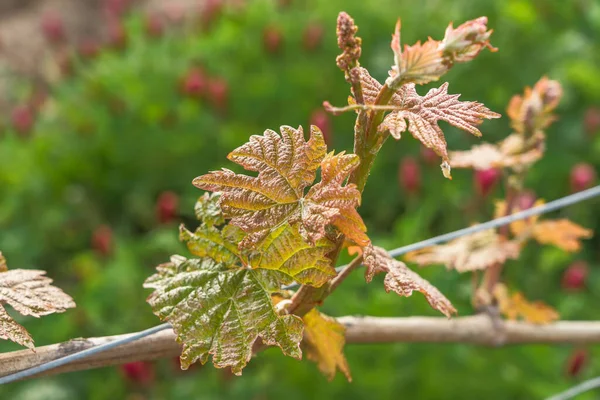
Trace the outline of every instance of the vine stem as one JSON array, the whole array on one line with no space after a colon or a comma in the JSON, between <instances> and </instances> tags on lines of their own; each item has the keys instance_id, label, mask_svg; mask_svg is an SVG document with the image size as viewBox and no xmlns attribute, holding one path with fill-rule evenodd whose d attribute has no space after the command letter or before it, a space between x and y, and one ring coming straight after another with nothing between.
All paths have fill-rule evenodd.
<instances>
[{"instance_id":1,"label":"vine stem","mask_svg":"<svg viewBox=\"0 0 600 400\"><path fill-rule=\"evenodd\" d=\"M504 264L505 263L497 263L492 265L485 271L484 278L484 286L488 294L492 294L494 288L500 279ZM513 186L509 182L505 201L506 203L506 209L502 216L506 216L511 215L513 210L515 201L518 195L518 190ZM499 228L499 233L501 240L508 240L509 232L509 224Z\"/></svg>"},{"instance_id":2,"label":"vine stem","mask_svg":"<svg viewBox=\"0 0 600 400\"><path fill-rule=\"evenodd\" d=\"M361 255L354 259L347 265L344 268L330 283L328 292L330 293L334 291L353 271L361 266L363 260L363 256Z\"/></svg>"},{"instance_id":3,"label":"vine stem","mask_svg":"<svg viewBox=\"0 0 600 400\"><path fill-rule=\"evenodd\" d=\"M386 106L392 98L395 91L384 84L377 96L372 109L368 110L360 110L355 127L354 151L360 157L360 164L351 174L347 183L356 185L357 189L362 193L366 184L373 163L380 149L388 134L384 132L378 132L378 128L384 117L386 109L379 106ZM354 269L361 265L358 261L340 280L336 278L319 288L303 285L298 290L292 297L291 302L287 309L288 313L292 313L299 316L303 316L316 306L321 305L325 299L345 278ZM333 265L335 265L344 244L344 235L339 235L335 243L336 247L329 255ZM359 83L354 82L353 86L360 86Z\"/></svg>"}]
</instances>

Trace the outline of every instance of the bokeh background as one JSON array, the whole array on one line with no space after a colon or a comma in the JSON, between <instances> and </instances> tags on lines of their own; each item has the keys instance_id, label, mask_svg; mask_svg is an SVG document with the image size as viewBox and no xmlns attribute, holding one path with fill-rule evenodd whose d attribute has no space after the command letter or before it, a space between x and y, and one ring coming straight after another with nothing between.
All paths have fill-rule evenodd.
<instances>
[{"instance_id":1,"label":"bokeh background","mask_svg":"<svg viewBox=\"0 0 600 400\"><path fill-rule=\"evenodd\" d=\"M11 268L43 268L77 303L77 309L38 320L16 317L33 335L38 346L80 337L103 336L142 330L160 323L145 302L144 279L172 253L186 253L177 239L177 225L182 222L194 228L193 204L201 192L191 186L191 179L209 170L235 166L226 160L227 153L252 135L284 125L320 124L335 150L352 150L353 114L333 117L322 112L323 100L343 106L350 91L336 65L335 21L338 11L345 10L355 17L363 43L362 63L381 81L393 61L389 41L397 17L402 17L402 42L442 37L447 24L487 15L498 53L483 52L473 63L457 65L446 77L452 93L462 93L462 100L476 100L503 114L510 98L545 75L562 82L565 93L557 112L559 120L548 129L547 155L530 172L526 186L548 201L594 183L600 160L600 2L593 0L498 0L348 1L336 0L174 1L79 0L79 8L67 1L2 2L0 9L2 48L0 56L0 246ZM238 378L209 364L181 372L173 359L68 374L0 387L0 398L20 400L105 399L201 399L404 398L435 399L443 398L540 399L600 373L600 347L529 345L495 349L465 345L399 344L389 345L350 345L345 349L355 381L347 383L341 374L329 383L311 362L289 359L273 348L257 356ZM360 209L375 243L390 249L491 218L494 198L501 198L504 188L494 180L477 178L472 171L455 170L453 182L443 179L437 160L408 135L398 142L387 142L372 172ZM508 262L504 277L510 288L557 307L563 319L600 320L600 240L595 236L578 255L530 244L519 261ZM380 278L367 286L358 272L327 301L322 310L331 315L395 316L435 315L419 293L407 299L384 293ZM439 266L419 270L453 301L462 316L471 314L469 277ZM598 202L588 201L556 213L599 231ZM496 141L511 133L507 117L482 124L483 140ZM479 140L444 124L450 149L466 149ZM572 286L565 275L574 264L584 271L584 284ZM0 352L20 349L3 341Z\"/></svg>"}]
</instances>

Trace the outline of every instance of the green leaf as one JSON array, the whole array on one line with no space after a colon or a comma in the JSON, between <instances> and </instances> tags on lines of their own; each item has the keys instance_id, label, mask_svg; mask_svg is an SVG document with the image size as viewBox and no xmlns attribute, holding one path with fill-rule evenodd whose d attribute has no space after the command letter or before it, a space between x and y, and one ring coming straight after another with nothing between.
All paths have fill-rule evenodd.
<instances>
[{"instance_id":1,"label":"green leaf","mask_svg":"<svg viewBox=\"0 0 600 400\"><path fill-rule=\"evenodd\" d=\"M298 230L298 226L292 226L286 223L270 233L258 250L251 253L249 257L250 267L255 268L280 271L291 279L283 283L295 281L299 283L319 287L336 275L330 259L326 257L327 253L334 249L334 244L329 240L325 238L318 240L313 247L303 239Z\"/></svg>"},{"instance_id":2,"label":"green leaf","mask_svg":"<svg viewBox=\"0 0 600 400\"><path fill-rule=\"evenodd\" d=\"M192 254L199 257L207 257L211 258L217 262L221 262L230 265L235 264L239 262L239 253L236 244L223 237L222 232L213 226L208 226L203 224L193 233L189 231L182 225L180 227L180 240L184 241Z\"/></svg>"},{"instance_id":3,"label":"green leaf","mask_svg":"<svg viewBox=\"0 0 600 400\"><path fill-rule=\"evenodd\" d=\"M206 193L198 199L194 208L197 219L209 226L222 225L225 221L221 209L219 205L220 193Z\"/></svg>"},{"instance_id":4,"label":"green leaf","mask_svg":"<svg viewBox=\"0 0 600 400\"><path fill-rule=\"evenodd\" d=\"M299 317L292 315L279 316L272 303L271 293L279 289L279 280L275 272L242 268L234 268L206 257L198 259L186 259L180 256L173 256L170 263L157 267L158 273L152 276L144 283L144 287L156 289L147 299L156 315L172 324L178 340L183 346L181 365L184 370L198 360L204 364L212 354L214 366L219 368L230 367L233 373L239 375L252 356L254 343L260 338L266 345L278 345L284 354L300 359L301 353L299 344L303 334L303 324Z\"/></svg>"}]
</instances>

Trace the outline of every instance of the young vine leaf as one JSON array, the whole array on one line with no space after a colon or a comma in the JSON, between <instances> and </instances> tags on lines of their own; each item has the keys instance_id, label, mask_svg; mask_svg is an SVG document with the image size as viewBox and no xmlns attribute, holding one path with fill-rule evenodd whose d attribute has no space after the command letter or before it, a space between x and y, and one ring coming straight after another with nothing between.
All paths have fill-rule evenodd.
<instances>
[{"instance_id":1,"label":"young vine leaf","mask_svg":"<svg viewBox=\"0 0 600 400\"><path fill-rule=\"evenodd\" d=\"M538 215L526 220L512 222L510 226L511 233L521 241L525 241L532 238L541 244L546 244L553 245L568 252L575 252L581 250L581 240L593 237L593 231L583 227L566 219L550 220L540 220ZM498 201L495 206L495 216L505 215L506 205L505 201ZM533 206L540 206L544 204L543 200L539 199ZM520 211L518 207L513 207L513 214Z\"/></svg>"},{"instance_id":2,"label":"young vine leaf","mask_svg":"<svg viewBox=\"0 0 600 400\"><path fill-rule=\"evenodd\" d=\"M343 350L345 343L345 327L332 318L321 313L315 309L313 309L303 317L305 328L305 346L308 359L316 362L321 372L330 380L334 378L337 370L339 370L344 374L348 381L352 381L350 370L346 359L344 355Z\"/></svg>"},{"instance_id":3,"label":"young vine leaf","mask_svg":"<svg viewBox=\"0 0 600 400\"><path fill-rule=\"evenodd\" d=\"M384 272L386 275L384 279L384 287L387 292L392 291L396 292L399 296L411 296L413 291L418 291L424 294L431 307L441 312L448 317L457 312L449 300L436 288L401 262L392 258L383 248L367 245L363 250L364 264L367 268L365 276L367 282L370 282L375 274Z\"/></svg>"},{"instance_id":4,"label":"young vine leaf","mask_svg":"<svg viewBox=\"0 0 600 400\"><path fill-rule=\"evenodd\" d=\"M545 135L539 131L533 137L526 140L523 135L517 134L513 134L497 144L484 143L480 145L473 146L470 150L450 152L451 164L453 168L470 168L482 170L492 168L511 168L518 171L529 167L536 162L543 156L545 148Z\"/></svg>"},{"instance_id":5,"label":"young vine leaf","mask_svg":"<svg viewBox=\"0 0 600 400\"><path fill-rule=\"evenodd\" d=\"M358 155L340 153L336 155L326 153L326 147L321 131L312 125L310 139L306 142L301 126L297 129L287 126L281 126L281 136L271 130L266 130L263 136L253 135L248 142L230 153L228 158L250 171L258 171L257 177L239 174L227 169L212 172L194 179L193 184L200 189L221 193L219 204L225 218L230 219L232 224L241 228L247 235L240 243L240 248L255 248L276 229L286 222L296 226L303 239L313 244L326 236L326 227L331 224L357 244L365 245L369 240L365 233L366 228L356 209L360 203L360 193L353 184L343 184L359 163ZM305 189L313 183L320 166L322 180L310 188L305 196Z\"/></svg>"},{"instance_id":6,"label":"young vine leaf","mask_svg":"<svg viewBox=\"0 0 600 400\"><path fill-rule=\"evenodd\" d=\"M536 324L546 324L559 319L559 314L551 307L539 301L534 302L530 302L520 293L509 294L508 290L504 284L496 284L493 291L494 296L497 300L500 311L504 316L510 320L517 320L519 317L528 322Z\"/></svg>"},{"instance_id":7,"label":"young vine leaf","mask_svg":"<svg viewBox=\"0 0 600 400\"><path fill-rule=\"evenodd\" d=\"M399 110L393 111L386 116L378 129L382 132L388 131L396 139L400 139L403 132L407 130L425 146L434 150L443 159L442 168L445 176L450 178L450 162L447 150L447 144L443 132L438 125L438 121L445 121L478 137L482 135L477 127L486 119L500 118L500 114L491 111L481 103L475 102L464 102L457 100L461 95L451 95L447 93L448 83L444 83L440 88L431 89L425 96L421 96L416 92L414 84L410 83L401 87L393 96L390 105L397 106ZM360 67L360 73L365 104L373 104L382 86L378 81L371 77L366 69Z\"/></svg>"},{"instance_id":8,"label":"young vine leaf","mask_svg":"<svg viewBox=\"0 0 600 400\"><path fill-rule=\"evenodd\" d=\"M266 345L278 345L286 355L301 358L299 344L302 339L303 324L300 318L292 315L282 316L274 309L271 299L273 293L279 292L282 283L298 282L319 287L336 275L335 271L326 255L333 249L333 243L326 238L318 239L313 246L305 242L299 234L298 227L285 222L272 230L256 249L240 249L237 245L246 235L239 227L229 224L223 225L225 221L218 204L222 196L217 193L210 194L206 193L198 200L195 209L201 224L194 233L180 226L180 236L196 259L187 259L175 255L170 262L157 267L158 274L151 276L143 286L156 290L147 299L156 315L172 324L178 339L185 346L181 358L184 369L198 360L205 364L211 354L216 367L229 367L238 375L251 357L254 343L259 337Z\"/></svg>"},{"instance_id":9,"label":"young vine leaf","mask_svg":"<svg viewBox=\"0 0 600 400\"><path fill-rule=\"evenodd\" d=\"M490 44L489 39L494 30L487 30L487 17L483 16L472 20L470 20L462 24L455 29L451 22L447 27L444 38L441 45L445 57L448 63L460 62L458 63L467 62L473 60L484 48L488 48L492 53L498 50Z\"/></svg>"},{"instance_id":10,"label":"young vine leaf","mask_svg":"<svg viewBox=\"0 0 600 400\"><path fill-rule=\"evenodd\" d=\"M533 133L546 128L557 118L551 113L557 106L562 96L562 87L558 81L550 80L546 77L542 77L534 86L533 89L527 87L523 96L519 95L515 95L511 100L507 109L507 113L511 120L511 124L517 133L523 134L527 132Z\"/></svg>"},{"instance_id":11,"label":"young vine leaf","mask_svg":"<svg viewBox=\"0 0 600 400\"><path fill-rule=\"evenodd\" d=\"M411 252L406 255L406 260L422 266L437 264L444 264L449 269L454 269L461 273L466 272L485 269L496 263L503 263L508 259L517 259L519 255L521 246L519 242L515 241L503 241L494 230L487 230L458 238L445 244L428 247L424 249Z\"/></svg>"},{"instance_id":12,"label":"young vine leaf","mask_svg":"<svg viewBox=\"0 0 600 400\"><path fill-rule=\"evenodd\" d=\"M473 168L477 169L500 168L511 168L517 172L525 170L542 157L545 149L546 138L543 130L547 127L556 119L552 112L558 104L562 95L562 89L559 83L544 77L534 85L533 89L526 88L524 96L514 95L507 109L507 113L511 120L511 124L516 132L510 135L502 141L496 144L485 143L474 147L467 151L450 152L451 164L453 168Z\"/></svg>"},{"instance_id":13,"label":"young vine leaf","mask_svg":"<svg viewBox=\"0 0 600 400\"><path fill-rule=\"evenodd\" d=\"M154 313L163 320L171 323L179 341L183 346L181 357L181 365L184 370L198 360L203 364L207 362L209 355L213 355L213 363L218 368L230 367L234 374L239 375L252 356L254 344L259 337L266 345L278 345L284 354L300 359L301 353L299 344L302 339L303 324L299 317L292 315L279 316L271 303L271 293L279 289L279 282L273 273L263 270L256 270L226 265L208 257L189 259L179 256L172 256L171 262L157 267L157 273L146 280L144 287L154 289L147 301L152 306Z\"/></svg>"},{"instance_id":14,"label":"young vine leaf","mask_svg":"<svg viewBox=\"0 0 600 400\"><path fill-rule=\"evenodd\" d=\"M400 40L400 30L401 22L398 20L392 40L391 47L394 53L395 64L389 74L390 76L386 82L390 87L396 89L406 83L424 84L437 80L448 71L449 66L444 60L440 42L434 40L430 38L423 44L419 42L412 46L405 45L402 52Z\"/></svg>"},{"instance_id":15,"label":"young vine leaf","mask_svg":"<svg viewBox=\"0 0 600 400\"><path fill-rule=\"evenodd\" d=\"M532 235L535 240L541 244L550 244L569 252L575 252L581 250L581 239L591 238L594 232L566 219L560 219L558 220L547 220L541 221L535 224L532 229Z\"/></svg>"},{"instance_id":16,"label":"young vine leaf","mask_svg":"<svg viewBox=\"0 0 600 400\"><path fill-rule=\"evenodd\" d=\"M487 17L482 17L465 22L454 30L451 22L446 30L444 40L438 41L429 38L423 45L419 42L412 46L405 45L402 52L400 36L400 19L396 25L395 32L392 37L391 47L394 53L395 64L389 72L389 77L385 82L391 89L397 89L406 83L425 84L437 80L449 70L455 63L466 62L475 58L483 48L488 48L492 51L498 50L490 45L489 40L493 30L487 30Z\"/></svg>"},{"instance_id":17,"label":"young vine leaf","mask_svg":"<svg viewBox=\"0 0 600 400\"><path fill-rule=\"evenodd\" d=\"M21 314L38 317L54 313L60 313L76 306L72 298L56 287L50 285L52 280L45 276L45 271L37 270L25 270L19 269L7 270L5 260L0 251L0 339L13 341L30 349L34 349L34 343L32 338L24 327L17 323L5 310L4 304L8 304Z\"/></svg>"}]
</instances>

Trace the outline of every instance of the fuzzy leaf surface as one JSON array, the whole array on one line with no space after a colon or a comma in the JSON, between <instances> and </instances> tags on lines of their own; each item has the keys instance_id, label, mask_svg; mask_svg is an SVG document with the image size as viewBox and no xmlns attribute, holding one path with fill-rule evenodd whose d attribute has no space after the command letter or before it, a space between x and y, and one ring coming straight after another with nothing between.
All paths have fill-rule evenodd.
<instances>
[{"instance_id":1,"label":"fuzzy leaf surface","mask_svg":"<svg viewBox=\"0 0 600 400\"><path fill-rule=\"evenodd\" d=\"M406 260L422 266L437 264L443 264L449 269L454 269L461 273L466 272L485 269L494 264L507 262L505 260L518 258L520 251L520 243L513 241L502 241L493 229L484 231L458 238L445 244L434 246L411 252L406 255Z\"/></svg>"},{"instance_id":2,"label":"fuzzy leaf surface","mask_svg":"<svg viewBox=\"0 0 600 400\"><path fill-rule=\"evenodd\" d=\"M26 329L15 321L6 311L2 305L0 305L0 339L5 340L10 340L18 344L31 349L34 349L34 341Z\"/></svg>"},{"instance_id":3,"label":"fuzzy leaf surface","mask_svg":"<svg viewBox=\"0 0 600 400\"><path fill-rule=\"evenodd\" d=\"M180 226L180 239L185 242L190 252L199 257L208 257L218 262L233 266L241 266L246 268L270 270L280 272L279 277L285 285L294 282L317 287L321 286L337 274L326 254L334 248L333 243L327 238L319 239L313 246L305 241L300 234L297 227L285 223L275 229L263 240L258 248L254 250L239 250L237 244L243 237L243 233L236 227L232 225L227 225L221 230L213 226L207 226L203 224L193 233Z\"/></svg>"},{"instance_id":4,"label":"fuzzy leaf surface","mask_svg":"<svg viewBox=\"0 0 600 400\"><path fill-rule=\"evenodd\" d=\"M394 53L395 64L389 74L390 76L386 82L390 87L395 88L410 82L417 84L424 84L437 80L448 71L449 64L445 63L442 54L441 43L430 38L426 42L422 44L418 42L412 46L405 45L402 52L400 37L400 20L398 20L392 40L391 47Z\"/></svg>"},{"instance_id":5,"label":"fuzzy leaf surface","mask_svg":"<svg viewBox=\"0 0 600 400\"><path fill-rule=\"evenodd\" d=\"M11 318L4 309L4 305L8 304L16 311L23 315L38 317L54 313L60 313L76 306L72 298L58 288L51 285L52 280L45 276L46 271L14 269L0 272L0 338L10 340L29 348L33 348L33 341L25 329ZM0 253L0 263L4 260Z\"/></svg>"},{"instance_id":6,"label":"fuzzy leaf surface","mask_svg":"<svg viewBox=\"0 0 600 400\"><path fill-rule=\"evenodd\" d=\"M278 345L285 355L301 358L300 343L302 339L303 325L300 318L292 315L281 316L276 313L271 300L271 293L279 289L279 281L274 272L227 266L210 258L188 259L175 255L169 263L157 267L158 272L145 282L144 287L154 289L148 300L155 314L163 320L172 323L178 342L183 344L181 363L183 370L198 360L204 365L211 354L215 366L219 368L230 367L232 372L239 375L252 356L252 349L256 340L260 338L266 345Z\"/></svg>"},{"instance_id":7,"label":"fuzzy leaf surface","mask_svg":"<svg viewBox=\"0 0 600 400\"><path fill-rule=\"evenodd\" d=\"M256 248L272 231L287 221L300 224L300 234L312 244L325 236L325 227L331 223L359 244L368 241L364 232L366 228L355 208L360 204L360 193L354 185L343 184L359 162L357 155L326 154L326 147L321 131L316 127L312 126L310 139L305 141L302 128L295 129L288 126L282 126L280 135L268 129L262 136L253 135L249 142L230 153L228 158L250 171L258 171L257 177L241 174L225 169L197 177L193 183L198 188L211 191L221 192L220 204L224 217L230 219L232 224L241 228L247 235L241 243L240 247ZM305 197L304 190L314 182L319 166L322 171L322 181L311 187Z\"/></svg>"},{"instance_id":8,"label":"fuzzy leaf surface","mask_svg":"<svg viewBox=\"0 0 600 400\"><path fill-rule=\"evenodd\" d=\"M536 162L543 156L545 148L545 138L543 133L538 132L532 144L526 145L524 137L519 134L513 134L509 136L504 140L497 144L484 143L480 145L473 146L470 150L462 151L450 152L451 166L454 168L471 168L475 169L504 168L512 168L516 170L520 170L529 167Z\"/></svg>"},{"instance_id":9,"label":"fuzzy leaf surface","mask_svg":"<svg viewBox=\"0 0 600 400\"><path fill-rule=\"evenodd\" d=\"M195 214L198 220L199 220L208 226L222 225L225 221L221 209L219 205L220 193L206 193L197 200L194 208Z\"/></svg>"},{"instance_id":10,"label":"fuzzy leaf surface","mask_svg":"<svg viewBox=\"0 0 600 400\"><path fill-rule=\"evenodd\" d=\"M507 109L507 113L511 121L511 125L517 133L536 132L544 129L557 119L551 112L557 107L563 92L562 87L558 81L550 80L546 77L542 77L532 88L526 87L523 95L515 95L511 100Z\"/></svg>"},{"instance_id":11,"label":"fuzzy leaf surface","mask_svg":"<svg viewBox=\"0 0 600 400\"><path fill-rule=\"evenodd\" d=\"M313 286L318 288L335 276L336 272L330 259L325 256L334 248L333 242L325 238L320 239L313 245L306 242L299 233L297 226L292 226L286 223L272 231L262 243L259 249L250 253L248 260L250 267L257 269L274 270L280 272L286 276L284 283L296 282Z\"/></svg>"},{"instance_id":12,"label":"fuzzy leaf surface","mask_svg":"<svg viewBox=\"0 0 600 400\"><path fill-rule=\"evenodd\" d=\"M384 287L387 292L392 291L396 292L398 295L407 297L412 295L413 291L420 291L426 298L431 307L441 312L448 317L457 312L449 300L436 288L429 282L410 269L403 263L390 257L385 249L369 245L363 249L364 264L367 268L365 276L367 282L370 282L375 274L384 272L386 275L384 279Z\"/></svg>"},{"instance_id":13,"label":"fuzzy leaf surface","mask_svg":"<svg viewBox=\"0 0 600 400\"><path fill-rule=\"evenodd\" d=\"M346 359L344 355L343 350L345 343L345 327L332 318L321 313L315 309L313 309L303 317L305 328L305 338L307 357L311 360L317 363L320 371L331 381L335 376L337 370L340 370L346 377L348 381L352 381L350 370Z\"/></svg>"},{"instance_id":14,"label":"fuzzy leaf surface","mask_svg":"<svg viewBox=\"0 0 600 400\"><path fill-rule=\"evenodd\" d=\"M421 96L416 92L414 84L410 83L400 87L392 98L390 104L398 107L397 111L390 112L379 127L379 131L389 131L392 136L397 139L401 139L401 134L407 130L425 146L434 150L443 160L447 165L450 161L447 150L447 144L443 132L438 125L438 121L444 121L456 127L479 137L481 133L477 127L486 119L500 118L500 114L491 111L481 103L459 101L460 94L451 95L447 92L448 84L444 84L438 88L431 89L425 96ZM378 93L381 88L381 84L371 77L366 69L360 68L360 76L364 91L365 102L372 105L375 101L374 93Z\"/></svg>"}]
</instances>

